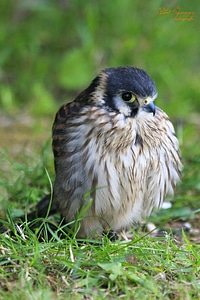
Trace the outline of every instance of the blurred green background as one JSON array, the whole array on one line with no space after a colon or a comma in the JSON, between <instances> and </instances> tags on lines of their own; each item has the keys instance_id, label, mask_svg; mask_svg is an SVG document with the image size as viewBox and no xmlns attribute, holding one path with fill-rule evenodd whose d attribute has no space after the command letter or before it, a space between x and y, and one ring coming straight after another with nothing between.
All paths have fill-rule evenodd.
<instances>
[{"instance_id":1,"label":"blurred green background","mask_svg":"<svg viewBox=\"0 0 200 300\"><path fill-rule=\"evenodd\" d=\"M62 103L72 99L82 88L86 87L99 70L105 67L124 65L132 65L145 69L156 82L159 93L157 104L172 116L186 116L190 113L200 111L200 40L199 36L200 20L200 5L198 0L188 1L168 1L164 0L144 1L119 0L111 1L104 0L94 1L70 0L20 0L2 0L0 10L0 108L8 113L26 109L31 113L52 115L58 106L56 102ZM176 9L180 12L194 12L193 20L173 20ZM189 17L190 15L179 15L178 17Z\"/></svg>"}]
</instances>

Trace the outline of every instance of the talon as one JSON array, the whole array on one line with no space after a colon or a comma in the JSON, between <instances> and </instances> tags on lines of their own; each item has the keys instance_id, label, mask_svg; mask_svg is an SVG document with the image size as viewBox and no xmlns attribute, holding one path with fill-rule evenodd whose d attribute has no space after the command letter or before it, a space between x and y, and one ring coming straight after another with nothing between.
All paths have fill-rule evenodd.
<instances>
[{"instance_id":1,"label":"talon","mask_svg":"<svg viewBox=\"0 0 200 300\"><path fill-rule=\"evenodd\" d=\"M111 229L112 230L106 231L108 232L104 231L103 234L105 236L107 236L110 241L114 242L118 240L119 238L119 237L115 231Z\"/></svg>"}]
</instances>

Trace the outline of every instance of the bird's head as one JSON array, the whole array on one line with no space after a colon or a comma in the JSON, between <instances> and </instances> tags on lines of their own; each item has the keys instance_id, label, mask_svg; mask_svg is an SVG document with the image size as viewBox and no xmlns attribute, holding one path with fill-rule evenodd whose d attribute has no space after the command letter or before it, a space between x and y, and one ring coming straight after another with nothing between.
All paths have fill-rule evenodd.
<instances>
[{"instance_id":1,"label":"bird's head","mask_svg":"<svg viewBox=\"0 0 200 300\"><path fill-rule=\"evenodd\" d=\"M118 67L116 68L109 68L102 71L95 79L92 83L88 89L89 89L92 95L96 105L102 106L106 106L107 110L114 111L124 114L125 117L132 117L136 115L139 109L155 114L156 109L154 103L153 103L157 95L156 85L144 70L133 67Z\"/></svg>"}]
</instances>

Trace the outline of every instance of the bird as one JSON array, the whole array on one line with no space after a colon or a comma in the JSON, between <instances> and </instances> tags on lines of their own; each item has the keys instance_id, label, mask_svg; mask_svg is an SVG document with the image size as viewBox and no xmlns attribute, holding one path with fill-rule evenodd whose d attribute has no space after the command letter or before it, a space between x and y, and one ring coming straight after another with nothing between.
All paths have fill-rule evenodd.
<instances>
[{"instance_id":1,"label":"bird","mask_svg":"<svg viewBox=\"0 0 200 300\"><path fill-rule=\"evenodd\" d=\"M154 103L158 93L154 82L144 70L136 67L124 66L103 69L85 90L80 93L72 102L65 104L58 110L52 129L52 147L54 156L55 180L53 186L52 205L49 213L59 212L66 223L73 224L78 218L77 237L82 238L95 237L106 232L117 238L119 232L143 221L151 214L153 209L159 209L167 195L173 195L181 176L182 164L179 143L174 127L167 114ZM50 196L45 196L37 206L38 215L45 216L50 200Z\"/></svg>"}]
</instances>

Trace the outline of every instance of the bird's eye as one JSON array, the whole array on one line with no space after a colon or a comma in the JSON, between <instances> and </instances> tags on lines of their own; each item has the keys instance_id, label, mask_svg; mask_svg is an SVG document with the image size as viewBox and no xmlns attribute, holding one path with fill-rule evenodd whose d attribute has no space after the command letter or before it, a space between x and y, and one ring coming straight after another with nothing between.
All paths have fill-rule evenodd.
<instances>
[{"instance_id":1,"label":"bird's eye","mask_svg":"<svg viewBox=\"0 0 200 300\"><path fill-rule=\"evenodd\" d=\"M130 92L123 92L121 96L124 101L129 103L133 103L134 102L136 98L135 95Z\"/></svg>"}]
</instances>

